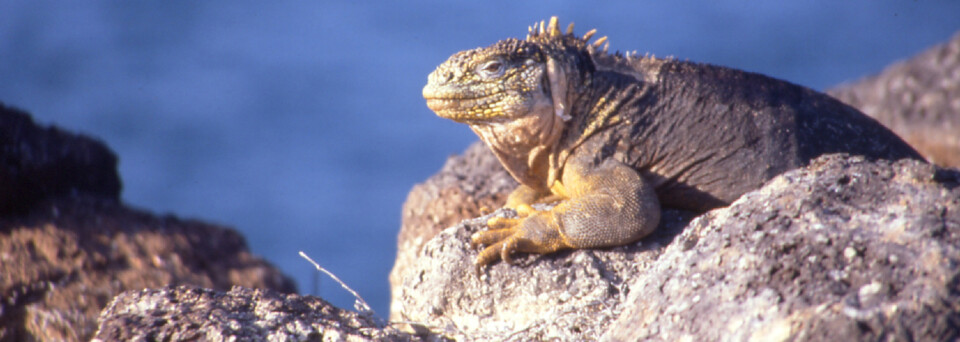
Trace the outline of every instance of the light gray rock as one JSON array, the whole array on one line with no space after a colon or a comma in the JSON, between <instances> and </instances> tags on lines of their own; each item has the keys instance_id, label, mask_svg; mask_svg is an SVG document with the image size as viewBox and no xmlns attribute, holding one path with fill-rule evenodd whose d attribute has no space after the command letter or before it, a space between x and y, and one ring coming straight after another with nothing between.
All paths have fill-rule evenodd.
<instances>
[{"instance_id":1,"label":"light gray rock","mask_svg":"<svg viewBox=\"0 0 960 342\"><path fill-rule=\"evenodd\" d=\"M880 73L849 84L844 84L828 91L829 94L875 118L900 136L920 152L930 161L943 166L960 167L960 100L960 31L948 41L932 47L907 60L891 64Z\"/></svg>"},{"instance_id":2,"label":"light gray rock","mask_svg":"<svg viewBox=\"0 0 960 342\"><path fill-rule=\"evenodd\" d=\"M519 341L559 339L567 340L572 337L597 336L620 314L620 305L630 291L630 283L656 260L660 247L669 242L689 220L692 214L673 210L667 211L657 234L641 243L603 250L577 250L543 256L526 255L518 257L516 266L498 262L479 274L475 272L473 261L478 253L468 245L469 235L484 227L486 219L494 215L515 216L511 210L499 210L493 214L470 220L443 231L425 245L421 257L407 269L393 308L399 320L416 322L432 330L460 340L514 340Z\"/></svg>"},{"instance_id":3,"label":"light gray rock","mask_svg":"<svg viewBox=\"0 0 960 342\"><path fill-rule=\"evenodd\" d=\"M727 207L709 212L688 223L689 213L669 212L657 234L634 245L604 250L579 250L544 256L522 256L515 267L497 262L478 278L472 271L476 251L468 246L469 235L482 227L486 217L470 220L444 231L425 244L420 258L403 274L394 310L400 317L447 336L465 340L590 340L604 336L610 340L658 339L663 340L813 340L936 339L956 337L960 321L960 297L956 296L960 256L960 173L913 161L870 163L858 157L831 155L816 160L810 167L786 173Z\"/></svg>"},{"instance_id":4,"label":"light gray rock","mask_svg":"<svg viewBox=\"0 0 960 342\"><path fill-rule=\"evenodd\" d=\"M461 155L451 156L439 172L423 183L415 185L408 195L402 209L402 223L398 235L397 256L389 277L391 288L398 288L403 280L399 276L415 261L423 245L442 230L456 224L465 219L479 216L482 208L495 209L502 206L508 193L519 185L507 172L484 144L478 142L473 144ZM391 309L391 317L399 319L395 310ZM398 291L393 291L394 302Z\"/></svg>"},{"instance_id":5,"label":"light gray rock","mask_svg":"<svg viewBox=\"0 0 960 342\"><path fill-rule=\"evenodd\" d=\"M266 290L235 287L226 293L197 287L181 286L126 292L115 297L100 315L100 326L93 341L357 341L415 341L421 338L388 327L382 327L374 319L335 307L318 297L287 294Z\"/></svg>"},{"instance_id":6,"label":"light gray rock","mask_svg":"<svg viewBox=\"0 0 960 342\"><path fill-rule=\"evenodd\" d=\"M960 337L960 297L957 290L960 262L960 173L913 161L869 163L860 158L835 155L820 158L808 167L781 175L759 190L747 194L727 208L712 211L694 220L643 275L635 279L624 311L605 336L610 340L782 341L791 340L853 341L858 340L953 340Z\"/></svg>"}]
</instances>

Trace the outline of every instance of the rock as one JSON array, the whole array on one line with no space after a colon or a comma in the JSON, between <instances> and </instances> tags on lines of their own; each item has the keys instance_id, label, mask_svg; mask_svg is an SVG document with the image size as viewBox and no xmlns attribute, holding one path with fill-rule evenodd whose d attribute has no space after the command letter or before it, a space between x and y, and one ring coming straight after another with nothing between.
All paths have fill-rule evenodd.
<instances>
[{"instance_id":1,"label":"rock","mask_svg":"<svg viewBox=\"0 0 960 342\"><path fill-rule=\"evenodd\" d=\"M421 257L405 271L391 309L396 315L393 320L408 321L458 340L575 340L590 336L599 336L619 314L621 304L630 290L629 283L656 261L663 246L669 244L694 215L689 212L666 210L656 233L637 244L601 250L576 250L547 255L529 255L518 257L516 266L498 262L478 276L474 271L475 250L469 246L469 236L484 227L487 219L494 215L516 216L514 211L502 209L492 214L469 220L443 231L424 245Z\"/></svg>"},{"instance_id":2,"label":"rock","mask_svg":"<svg viewBox=\"0 0 960 342\"><path fill-rule=\"evenodd\" d=\"M295 284L278 270L250 252L242 236L233 230L195 221L181 220L171 216L161 217L125 207L111 200L82 197L45 203L28 216L0 218L0 290L3 300L0 304L0 340L89 340L96 328L96 317L113 296L124 291L166 286L172 284L187 284L225 290L235 285L295 292Z\"/></svg>"},{"instance_id":3,"label":"rock","mask_svg":"<svg viewBox=\"0 0 960 342\"><path fill-rule=\"evenodd\" d=\"M186 286L172 287L126 292L117 296L103 312L100 318L101 324L93 341L125 341L142 340L175 341L201 340L206 341L225 341L230 340L253 341L420 341L421 337L402 332L390 327L382 327L375 319L337 308L317 297L280 293L268 290L255 290L236 286L227 293L202 288Z\"/></svg>"},{"instance_id":4,"label":"rock","mask_svg":"<svg viewBox=\"0 0 960 342\"><path fill-rule=\"evenodd\" d=\"M846 341L869 340L954 340L960 337L960 297L957 292L960 262L960 172L909 160L871 163L857 157L834 155L819 158L809 167L782 174L757 191L747 194L727 208L712 211L695 219L643 274L631 283L624 311L604 337L610 340L734 340L799 340Z\"/></svg>"},{"instance_id":5,"label":"rock","mask_svg":"<svg viewBox=\"0 0 960 342\"><path fill-rule=\"evenodd\" d=\"M27 114L0 106L0 208L0 322L0 340L78 341L90 339L96 329L98 315L114 295L124 291L178 284L187 284L225 290L236 285L290 292L297 291L292 281L262 259L251 254L242 236L231 229L170 216L161 217L124 206L119 200L120 182L116 169L116 157L108 148L99 142L54 128L37 127Z\"/></svg>"},{"instance_id":6,"label":"rock","mask_svg":"<svg viewBox=\"0 0 960 342\"><path fill-rule=\"evenodd\" d=\"M960 167L960 100L960 32L947 42L933 47L907 60L893 64L880 73L848 85L843 85L827 92L829 94L875 118L902 137L932 162L945 166Z\"/></svg>"},{"instance_id":7,"label":"rock","mask_svg":"<svg viewBox=\"0 0 960 342\"><path fill-rule=\"evenodd\" d=\"M414 186L403 205L401 229L399 233L397 257L389 277L392 288L397 288L401 281L399 277L416 258L425 242L445 228L452 226L464 219L479 216L482 208L496 209L502 206L507 196L518 184L503 168L486 146L478 142L470 146L463 155L450 157L440 171L425 182ZM395 317L394 311L391 307L391 317ZM392 292L395 301L396 291Z\"/></svg>"},{"instance_id":8,"label":"rock","mask_svg":"<svg viewBox=\"0 0 960 342\"><path fill-rule=\"evenodd\" d=\"M65 195L90 194L119 201L121 186L120 179L116 170L117 156L100 142L87 137L66 132L54 127L41 127L36 125L28 114L0 103L0 215L25 211L42 199Z\"/></svg>"},{"instance_id":9,"label":"rock","mask_svg":"<svg viewBox=\"0 0 960 342\"><path fill-rule=\"evenodd\" d=\"M689 222L690 213L667 211L666 221L656 234L634 245L602 250L579 250L543 256L531 255L521 257L516 267L497 262L478 278L472 272L476 251L467 245L467 237L482 226L483 219L471 220L446 230L425 244L420 258L401 275L403 280L392 309L399 317L452 338L499 340L580 340L601 337L612 340L743 340L753 338L765 340L865 340L888 339L939 340L960 337L960 297L956 295L960 262L960 172L909 160L868 162L859 157L828 155L815 160L810 167L782 174L757 191L750 192L730 206L709 212Z\"/></svg>"}]
</instances>

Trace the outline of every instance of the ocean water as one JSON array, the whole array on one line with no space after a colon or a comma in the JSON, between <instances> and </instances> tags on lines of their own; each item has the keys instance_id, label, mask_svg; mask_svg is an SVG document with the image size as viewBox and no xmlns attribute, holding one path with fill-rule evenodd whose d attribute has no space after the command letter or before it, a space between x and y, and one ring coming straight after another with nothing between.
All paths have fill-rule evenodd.
<instances>
[{"instance_id":1,"label":"ocean water","mask_svg":"<svg viewBox=\"0 0 960 342\"><path fill-rule=\"evenodd\" d=\"M410 187L437 171L449 155L458 153L477 138L464 126L439 119L427 109L420 94L428 73L449 55L509 37L523 37L530 24L557 14L563 25L574 20L579 34L593 27L610 38L611 49L675 57L760 72L820 90L881 71L883 67L947 39L960 28L960 2L891 0L766 2L746 1L618 1L595 4L571 1L462 3L426 1L378 6L360 2L164 1L134 2L110 1L67 2L14 0L0 2L0 101L30 111L38 121L98 137L118 153L126 203L143 209L227 225L242 231L253 250L296 279L302 293L318 294L341 307L352 308L352 298L329 279L321 278L296 252L305 251L361 293L381 316L388 314L389 294L387 275L393 263L401 206Z\"/></svg>"}]
</instances>

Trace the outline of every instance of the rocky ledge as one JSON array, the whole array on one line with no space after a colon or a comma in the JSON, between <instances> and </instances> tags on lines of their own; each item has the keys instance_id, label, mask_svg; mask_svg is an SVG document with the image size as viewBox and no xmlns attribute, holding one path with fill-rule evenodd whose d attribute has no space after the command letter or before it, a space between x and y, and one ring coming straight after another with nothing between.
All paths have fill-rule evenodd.
<instances>
[{"instance_id":1,"label":"rocky ledge","mask_svg":"<svg viewBox=\"0 0 960 342\"><path fill-rule=\"evenodd\" d=\"M483 227L484 218L466 221L443 231L424 245L420 258L402 273L393 305L394 320L415 322L421 327L461 340L631 340L911 340L951 340L960 336L960 172L910 160L869 162L860 157L829 155L815 160L810 166L778 176L762 188L745 195L730 206L690 219L690 213L668 211L658 233L633 245L603 250L579 250L544 256L520 257L517 265L495 264L479 277L471 268L476 252L467 243L470 234Z\"/></svg>"},{"instance_id":2,"label":"rocky ledge","mask_svg":"<svg viewBox=\"0 0 960 342\"><path fill-rule=\"evenodd\" d=\"M181 286L126 292L117 296L103 312L99 330L94 341L326 341L363 341L367 340L412 341L420 338L384 325L375 318L340 309L317 297L282 294L275 291L235 287L226 293L197 287Z\"/></svg>"},{"instance_id":3,"label":"rocky ledge","mask_svg":"<svg viewBox=\"0 0 960 342\"><path fill-rule=\"evenodd\" d=\"M171 216L159 216L123 205L119 198L121 184L116 168L116 156L99 141L54 128L37 126L26 113L0 104L0 201L0 321L0 340L29 341L70 341L89 340L96 332L98 314L114 296L125 291L179 284L187 284L226 291L233 286L272 289L283 292L296 292L293 282L268 263L250 253L242 236L232 229Z\"/></svg>"},{"instance_id":4,"label":"rocky ledge","mask_svg":"<svg viewBox=\"0 0 960 342\"><path fill-rule=\"evenodd\" d=\"M960 123L960 33L956 33L948 42L933 47L906 61L895 63L879 74L828 91L829 94L875 118L907 141L930 161L943 166L960 167Z\"/></svg>"}]
</instances>

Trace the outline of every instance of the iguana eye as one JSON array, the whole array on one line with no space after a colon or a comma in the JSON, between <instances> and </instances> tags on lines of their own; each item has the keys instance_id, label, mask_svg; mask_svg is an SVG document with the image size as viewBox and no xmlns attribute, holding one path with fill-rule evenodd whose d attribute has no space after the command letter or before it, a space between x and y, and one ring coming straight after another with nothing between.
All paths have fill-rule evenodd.
<instances>
[{"instance_id":1,"label":"iguana eye","mask_svg":"<svg viewBox=\"0 0 960 342\"><path fill-rule=\"evenodd\" d=\"M490 78L494 78L500 76L503 72L504 66L502 60L496 59L484 63L480 65L477 69L477 73L484 77Z\"/></svg>"}]
</instances>

